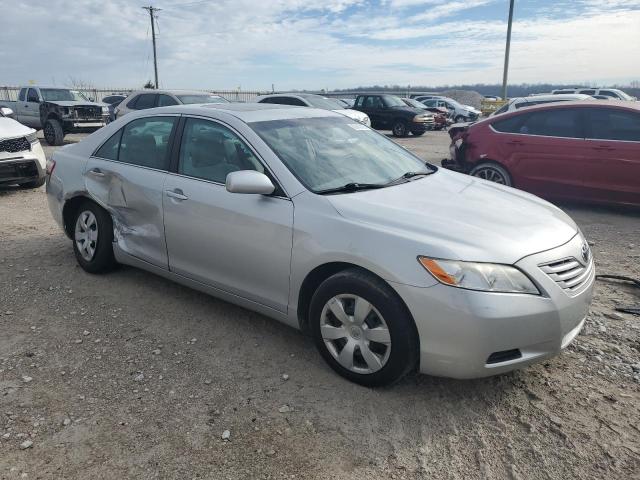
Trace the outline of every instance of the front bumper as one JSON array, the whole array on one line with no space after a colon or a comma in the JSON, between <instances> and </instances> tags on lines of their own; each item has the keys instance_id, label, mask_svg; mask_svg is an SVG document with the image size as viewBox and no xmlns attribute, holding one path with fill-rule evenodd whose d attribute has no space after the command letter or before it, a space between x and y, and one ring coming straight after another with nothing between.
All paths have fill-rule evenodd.
<instances>
[{"instance_id":1,"label":"front bumper","mask_svg":"<svg viewBox=\"0 0 640 480\"><path fill-rule=\"evenodd\" d=\"M432 375L464 379L483 377L502 373L552 357L568 346L583 327L591 301L595 273L591 259L585 282L576 290L569 293L542 271L539 265L570 257L578 259L583 240L577 235L564 246L523 258L515 265L528 274L541 291L541 295L503 294L465 290L439 284L432 287L425 288L396 284L392 284L412 313L417 327L420 343L420 372Z\"/></svg>"},{"instance_id":2,"label":"front bumper","mask_svg":"<svg viewBox=\"0 0 640 480\"><path fill-rule=\"evenodd\" d=\"M42 179L45 175L46 163L45 155L39 142L31 144L31 150L13 153L3 152L0 153L0 184L7 185L26 183Z\"/></svg>"},{"instance_id":3,"label":"front bumper","mask_svg":"<svg viewBox=\"0 0 640 480\"><path fill-rule=\"evenodd\" d=\"M109 113L97 118L67 118L63 120L63 130L66 132L77 132L94 131L105 126L109 121Z\"/></svg>"}]
</instances>

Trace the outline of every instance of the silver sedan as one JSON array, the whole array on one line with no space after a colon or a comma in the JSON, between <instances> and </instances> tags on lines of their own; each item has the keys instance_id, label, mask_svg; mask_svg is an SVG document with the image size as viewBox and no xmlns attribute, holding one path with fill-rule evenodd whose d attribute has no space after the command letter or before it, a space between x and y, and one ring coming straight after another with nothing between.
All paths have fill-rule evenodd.
<instances>
[{"instance_id":1,"label":"silver sedan","mask_svg":"<svg viewBox=\"0 0 640 480\"><path fill-rule=\"evenodd\" d=\"M102 273L121 263L135 266L270 316L312 335L321 355L334 370L352 381L371 386L390 384L412 371L458 378L482 377L512 370L556 355L571 342L583 326L592 295L594 268L588 245L573 221L559 209L531 194L430 166L382 135L342 115L323 110L263 104L228 104L162 107L129 114L74 145L58 150L48 165L47 190L51 213L72 241L77 261L86 272Z\"/></svg>"}]
</instances>

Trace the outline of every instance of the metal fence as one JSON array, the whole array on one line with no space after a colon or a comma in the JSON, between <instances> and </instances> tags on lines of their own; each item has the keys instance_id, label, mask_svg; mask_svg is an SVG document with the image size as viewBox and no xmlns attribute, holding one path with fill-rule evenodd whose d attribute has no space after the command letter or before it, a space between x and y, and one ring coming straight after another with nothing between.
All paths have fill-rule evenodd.
<instances>
[{"instance_id":1,"label":"metal fence","mask_svg":"<svg viewBox=\"0 0 640 480\"><path fill-rule=\"evenodd\" d=\"M104 97L115 94L122 94L127 95L139 89L123 88L89 88L61 87L62 88L69 88L81 92L86 97L95 101L101 101ZM260 95L274 92L268 91L226 90L204 90L213 94L219 95L231 101L248 102ZM15 86L0 86L0 100L16 101L21 87Z\"/></svg>"}]
</instances>

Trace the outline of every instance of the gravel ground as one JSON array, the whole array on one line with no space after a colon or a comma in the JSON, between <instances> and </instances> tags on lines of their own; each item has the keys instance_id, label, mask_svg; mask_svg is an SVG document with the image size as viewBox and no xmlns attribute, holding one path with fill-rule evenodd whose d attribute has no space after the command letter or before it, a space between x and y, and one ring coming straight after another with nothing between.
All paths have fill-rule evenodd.
<instances>
[{"instance_id":1,"label":"gravel ground","mask_svg":"<svg viewBox=\"0 0 640 480\"><path fill-rule=\"evenodd\" d=\"M0 196L0 478L123 479L209 479L298 478L495 479L640 478L640 318L614 312L615 305L640 304L640 291L628 285L598 282L586 329L565 353L545 363L505 375L474 381L459 381L415 375L390 388L372 390L357 386L338 377L325 365L307 337L272 320L180 286L143 271L125 267L103 277L86 274L76 264L70 243L49 216L44 190L4 189ZM599 273L624 274L640 279L640 213L562 204L591 241ZM437 132L399 142L432 162L445 157L448 145L446 133Z\"/></svg>"}]
</instances>

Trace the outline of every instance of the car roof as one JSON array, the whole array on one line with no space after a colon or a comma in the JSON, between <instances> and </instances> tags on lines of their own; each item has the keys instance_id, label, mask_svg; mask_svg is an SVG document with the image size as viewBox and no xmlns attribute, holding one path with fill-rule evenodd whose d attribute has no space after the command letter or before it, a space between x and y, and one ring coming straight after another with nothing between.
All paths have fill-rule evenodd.
<instances>
[{"instance_id":1,"label":"car roof","mask_svg":"<svg viewBox=\"0 0 640 480\"><path fill-rule=\"evenodd\" d=\"M567 100L584 100L592 98L590 95L582 94L542 94L538 95L525 97L519 97L513 100L521 100L527 102L535 102L549 100L554 100L554 101L566 99Z\"/></svg>"},{"instance_id":2,"label":"car roof","mask_svg":"<svg viewBox=\"0 0 640 480\"><path fill-rule=\"evenodd\" d=\"M128 95L133 95L143 93L171 94L175 95L179 94L186 95L208 95L213 96L220 97L220 95L214 94L206 91L194 90L168 89L143 89L141 90L133 91Z\"/></svg>"},{"instance_id":3,"label":"car roof","mask_svg":"<svg viewBox=\"0 0 640 480\"><path fill-rule=\"evenodd\" d=\"M225 103L223 104L204 104L178 105L141 110L138 112L144 112L156 114L161 112L199 116L210 116L214 118L218 118L215 112L222 112L235 117L246 123L262 121L294 119L305 118L328 117L347 118L344 115L327 110L308 107L301 107L285 105L262 103Z\"/></svg>"}]
</instances>

